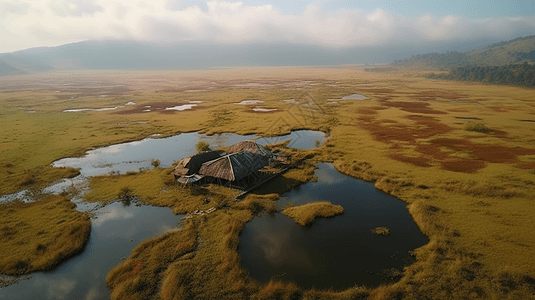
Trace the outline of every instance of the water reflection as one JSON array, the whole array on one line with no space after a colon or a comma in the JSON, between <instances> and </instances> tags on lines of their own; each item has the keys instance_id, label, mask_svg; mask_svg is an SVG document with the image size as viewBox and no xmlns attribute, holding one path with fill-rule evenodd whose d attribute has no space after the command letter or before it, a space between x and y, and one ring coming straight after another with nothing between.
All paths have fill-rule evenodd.
<instances>
[{"instance_id":1,"label":"water reflection","mask_svg":"<svg viewBox=\"0 0 535 300\"><path fill-rule=\"evenodd\" d=\"M92 221L92 226L94 226L98 227L112 220L123 220L130 219L134 217L134 213L128 209L128 207L119 206L117 205L113 205L115 206L111 206L104 209L106 212L98 215L98 217Z\"/></svg>"},{"instance_id":2,"label":"water reflection","mask_svg":"<svg viewBox=\"0 0 535 300\"><path fill-rule=\"evenodd\" d=\"M310 182L284 195L279 201L281 206L288 204L299 205L316 201L327 201L344 206L344 214L331 218L319 218L310 227L302 227L289 218L281 214L267 215L257 217L245 225L241 235L239 251L243 267L249 271L251 276L259 281L266 282L273 278L286 281L292 281L304 287L329 288L341 289L350 287L356 284L373 286L381 284L384 280L381 274L382 270L393 268L401 269L409 257L408 252L427 243L427 238L423 235L406 210L406 204L399 200L375 189L373 185L344 175L335 170L332 164L321 163L316 173L319 182ZM391 229L390 236L376 236L370 230L381 225Z\"/></svg>"},{"instance_id":3,"label":"water reflection","mask_svg":"<svg viewBox=\"0 0 535 300\"><path fill-rule=\"evenodd\" d=\"M0 299L85 299L92 300L109 299L109 292L105 282L105 278L110 269L117 265L123 257L128 256L134 248L143 241L166 231L176 229L176 225L183 216L177 216L172 213L171 209L148 206L142 206L138 207L134 205L124 207L119 203L114 203L97 211L97 217L93 222L90 239L84 251L79 255L68 260L52 271L34 273L30 279L21 281L17 284L0 289Z\"/></svg>"},{"instance_id":4,"label":"water reflection","mask_svg":"<svg viewBox=\"0 0 535 300\"><path fill-rule=\"evenodd\" d=\"M86 177L91 176L108 174L113 171L123 174L129 171L137 171L141 169L150 169L152 159L160 159L160 166L164 168L170 167L176 160L196 154L196 143L201 140L209 143L212 149L231 145L241 141L259 138L254 135L218 134L210 136L196 133L187 133L160 139L149 138L139 141L119 144L88 151L84 157L78 158L65 158L52 163L56 167L68 167L81 168L81 174ZM260 138L258 143L263 145L287 140L291 140L289 147L299 149L307 149L315 147L318 140L321 145L324 139L324 133L315 131L301 130L287 135L269 138Z\"/></svg>"},{"instance_id":5,"label":"water reflection","mask_svg":"<svg viewBox=\"0 0 535 300\"><path fill-rule=\"evenodd\" d=\"M281 142L288 140L290 140L288 147L291 148L304 150L313 148L317 146L321 146L323 144L325 137L325 133L319 131L303 130L296 131L292 131L290 134L279 136L263 138L258 139L258 143L262 145Z\"/></svg>"}]
</instances>

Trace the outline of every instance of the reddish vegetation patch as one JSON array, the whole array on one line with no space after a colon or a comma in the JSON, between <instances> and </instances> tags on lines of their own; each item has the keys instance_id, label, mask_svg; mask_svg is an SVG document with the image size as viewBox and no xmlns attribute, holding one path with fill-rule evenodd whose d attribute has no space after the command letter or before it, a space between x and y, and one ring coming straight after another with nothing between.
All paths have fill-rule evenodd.
<instances>
[{"instance_id":1,"label":"reddish vegetation patch","mask_svg":"<svg viewBox=\"0 0 535 300\"><path fill-rule=\"evenodd\" d=\"M481 169L485 168L485 162L480 160L460 159L453 160L446 160L441 162L442 168L443 169L455 172L474 173Z\"/></svg>"},{"instance_id":2,"label":"reddish vegetation patch","mask_svg":"<svg viewBox=\"0 0 535 300\"><path fill-rule=\"evenodd\" d=\"M422 144L418 144L420 145L417 145L415 151L419 152L419 153L427 155L435 159L440 160L446 159L450 156L446 153L441 151L440 148L435 145Z\"/></svg>"},{"instance_id":3,"label":"reddish vegetation patch","mask_svg":"<svg viewBox=\"0 0 535 300\"><path fill-rule=\"evenodd\" d=\"M442 138L431 141L432 144L439 146L447 147L456 151L469 151L475 155L477 159L494 163L516 163L517 159L516 156L521 155L531 155L535 154L535 149L531 149L518 147L510 147L494 145L490 145L474 144L468 140L456 139L450 139Z\"/></svg>"},{"instance_id":4,"label":"reddish vegetation patch","mask_svg":"<svg viewBox=\"0 0 535 300\"><path fill-rule=\"evenodd\" d=\"M497 112L508 112L509 110L505 108L501 107L488 107L491 109Z\"/></svg>"},{"instance_id":5,"label":"reddish vegetation patch","mask_svg":"<svg viewBox=\"0 0 535 300\"><path fill-rule=\"evenodd\" d=\"M525 163L520 163L516 165L517 168L524 169L535 169L535 162L526 163L524 162Z\"/></svg>"},{"instance_id":6,"label":"reddish vegetation patch","mask_svg":"<svg viewBox=\"0 0 535 300\"><path fill-rule=\"evenodd\" d=\"M464 95L452 92L442 91L423 91L415 95L416 97L428 99L442 98L454 100L466 97L466 95Z\"/></svg>"},{"instance_id":7,"label":"reddish vegetation patch","mask_svg":"<svg viewBox=\"0 0 535 300\"><path fill-rule=\"evenodd\" d=\"M375 110L370 108L359 108L358 110L357 108L357 113L361 114L370 115L375 115L379 113Z\"/></svg>"},{"instance_id":8,"label":"reddish vegetation patch","mask_svg":"<svg viewBox=\"0 0 535 300\"><path fill-rule=\"evenodd\" d=\"M407 156L395 153L391 153L387 155L390 158L397 161L408 163L418 166L423 167L428 167L432 166L429 163L429 159L423 156L417 157L415 157Z\"/></svg>"},{"instance_id":9,"label":"reddish vegetation patch","mask_svg":"<svg viewBox=\"0 0 535 300\"><path fill-rule=\"evenodd\" d=\"M412 102L394 101L380 100L381 104L388 107L393 107L401 109L401 110L413 113L434 114L447 114L446 112L435 110L429 107L430 103L420 102Z\"/></svg>"},{"instance_id":10,"label":"reddish vegetation patch","mask_svg":"<svg viewBox=\"0 0 535 300\"><path fill-rule=\"evenodd\" d=\"M362 107L357 109L357 113L359 114L374 115L378 114L377 110L386 110L387 108L388 107L380 106L371 106L367 107Z\"/></svg>"},{"instance_id":11,"label":"reddish vegetation patch","mask_svg":"<svg viewBox=\"0 0 535 300\"><path fill-rule=\"evenodd\" d=\"M405 117L415 122L413 126L406 125L392 120L376 120L373 115L359 116L359 126L369 132L375 140L391 145L392 153L388 155L391 159L423 167L429 167L431 159L440 161L442 169L458 172L473 173L485 167L485 162L498 163L518 163L517 155L535 155L535 149L494 145L475 144L468 140L462 139L439 138L432 140L430 144L419 144L417 139L424 139L450 132L454 128L439 122L436 118L419 115L409 115ZM442 147L449 148L457 152L463 152L473 154L476 159L454 159L440 149ZM403 142L416 146L415 151L423 155L419 157L406 156L396 153L399 149L403 149ZM535 168L535 163L519 163L517 167L528 169ZM506 132L494 131L497 136L505 136Z\"/></svg>"},{"instance_id":12,"label":"reddish vegetation patch","mask_svg":"<svg viewBox=\"0 0 535 300\"><path fill-rule=\"evenodd\" d=\"M490 132L494 135L499 138L508 138L508 133L504 131L495 129L490 129Z\"/></svg>"},{"instance_id":13,"label":"reddish vegetation patch","mask_svg":"<svg viewBox=\"0 0 535 300\"><path fill-rule=\"evenodd\" d=\"M416 139L428 138L439 134L443 134L453 130L453 128L438 121L434 118L430 117L414 115L410 115L405 117L416 122L415 126L410 126L393 121L386 123L377 120L372 117L359 117L360 123L359 125L371 133L375 140L390 144L399 141L409 142L412 144L416 144Z\"/></svg>"},{"instance_id":14,"label":"reddish vegetation patch","mask_svg":"<svg viewBox=\"0 0 535 300\"><path fill-rule=\"evenodd\" d=\"M374 117L370 116L360 116L359 115L358 120L363 122L365 123L372 122L376 119Z\"/></svg>"},{"instance_id":15,"label":"reddish vegetation patch","mask_svg":"<svg viewBox=\"0 0 535 300\"><path fill-rule=\"evenodd\" d=\"M165 102L155 102L148 104L143 104L137 105L131 109L127 110L120 110L114 113L119 114L126 114L126 115L130 114L147 113L146 109L151 111L149 112L157 112L165 114L172 114L181 111L175 110L166 110L166 108L184 105L191 104L189 103ZM195 110L201 108L198 106L194 106L190 109L183 110L188 111Z\"/></svg>"}]
</instances>

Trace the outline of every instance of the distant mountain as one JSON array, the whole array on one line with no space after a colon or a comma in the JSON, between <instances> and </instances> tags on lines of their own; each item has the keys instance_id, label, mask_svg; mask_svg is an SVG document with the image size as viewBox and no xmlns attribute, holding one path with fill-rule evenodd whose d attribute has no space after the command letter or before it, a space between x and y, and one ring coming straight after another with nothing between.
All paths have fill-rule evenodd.
<instances>
[{"instance_id":1,"label":"distant mountain","mask_svg":"<svg viewBox=\"0 0 535 300\"><path fill-rule=\"evenodd\" d=\"M2 61L0 61L0 76L18 75L25 74L25 72L11 66L7 64Z\"/></svg>"},{"instance_id":2,"label":"distant mountain","mask_svg":"<svg viewBox=\"0 0 535 300\"><path fill-rule=\"evenodd\" d=\"M441 65L449 66L464 60L468 63L476 58L470 58L467 53L453 51L473 47L494 41L483 40L453 43L446 41L436 41L429 43L414 43L408 42L402 46L391 44L355 46L347 47L331 47L308 44L278 43L258 43L232 44L188 42L167 44L132 41L104 40L106 41L87 41L52 47L42 47L0 54L0 76L53 71L74 70L102 70L107 69L136 70L183 70L251 66L309 66L355 64L384 64L417 53L423 53L439 49L450 52L443 54L436 53L422 56L417 56L410 61L401 61L401 64L417 62L442 61ZM521 53L531 57L528 50ZM516 41L526 43L534 40ZM513 47L514 43L503 47ZM493 52L485 55L491 56Z\"/></svg>"},{"instance_id":3,"label":"distant mountain","mask_svg":"<svg viewBox=\"0 0 535 300\"><path fill-rule=\"evenodd\" d=\"M54 70L51 66L41 62L41 61L23 53L16 52L14 53L0 54L0 61L5 67L0 70L7 70L10 74L5 74L5 72L0 71L0 74L5 75L14 75L27 73L31 73L44 72Z\"/></svg>"},{"instance_id":4,"label":"distant mountain","mask_svg":"<svg viewBox=\"0 0 535 300\"><path fill-rule=\"evenodd\" d=\"M314 45L285 43L258 43L236 44L202 43L183 43L163 44L144 42L107 40L109 41L87 41L52 47L33 48L16 52L0 54L0 61L4 66L0 72L0 76L27 73L32 73L59 70L73 70L84 69L93 70L112 69L135 70L184 70L229 67L254 66L294 66L360 64L382 64L414 54L437 49L452 50L476 46L489 41L473 41L468 45L464 43L450 43L438 41L431 44L408 43L401 48L395 45L357 46L339 48Z\"/></svg>"},{"instance_id":5,"label":"distant mountain","mask_svg":"<svg viewBox=\"0 0 535 300\"><path fill-rule=\"evenodd\" d=\"M519 64L525 62L531 63L535 61L535 36L529 36L525 37L520 37L509 41L505 41L489 45L480 50L463 52L453 51L442 53L431 53L415 55L407 59L394 61L391 65L403 66L407 66L436 69L445 70L450 70L457 67L473 66L503 66L513 64Z\"/></svg>"}]
</instances>

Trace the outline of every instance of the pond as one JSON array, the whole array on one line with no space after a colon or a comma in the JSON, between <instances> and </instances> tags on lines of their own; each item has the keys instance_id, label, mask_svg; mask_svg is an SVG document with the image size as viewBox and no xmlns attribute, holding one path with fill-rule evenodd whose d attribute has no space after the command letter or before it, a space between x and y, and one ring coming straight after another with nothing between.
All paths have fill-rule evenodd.
<instances>
[{"instance_id":1,"label":"pond","mask_svg":"<svg viewBox=\"0 0 535 300\"><path fill-rule=\"evenodd\" d=\"M81 175L86 176L104 175L114 171L123 174L129 171L135 171L152 168L151 163L152 158L160 160L160 166L166 168L172 166L173 162L196 153L195 145L200 140L205 141L214 149L231 145L244 140L257 139L257 135L241 135L225 133L210 136L197 133L185 133L165 138L148 138L138 141L113 145L88 151L84 157L76 158L65 158L52 163L56 167L68 167L81 168ZM290 140L289 148L304 149L314 148L317 140L323 143L325 134L318 131L301 130L292 132L288 135L258 139L258 143L262 145L281 141Z\"/></svg>"},{"instance_id":2,"label":"pond","mask_svg":"<svg viewBox=\"0 0 535 300\"><path fill-rule=\"evenodd\" d=\"M351 95L344 96L343 95L342 100L362 100L367 99L367 97L363 95L359 94L353 94Z\"/></svg>"},{"instance_id":3,"label":"pond","mask_svg":"<svg viewBox=\"0 0 535 300\"><path fill-rule=\"evenodd\" d=\"M90 238L86 247L82 253L64 262L52 271L33 273L30 279L22 280L18 283L0 289L0 299L85 299L90 300L109 299L109 290L105 283L106 274L120 262L123 257L129 256L132 250L144 240L155 237L160 234L177 228L178 223L184 215L177 216L173 214L171 209L148 206L124 206L119 203L114 203L96 211L97 218L92 221Z\"/></svg>"},{"instance_id":4,"label":"pond","mask_svg":"<svg viewBox=\"0 0 535 300\"><path fill-rule=\"evenodd\" d=\"M249 271L251 277L262 282L267 282L271 279L293 282L305 288L327 288L342 289L358 285L376 286L385 282L385 275L388 276L387 270L394 268L401 270L411 258L408 252L424 245L429 241L417 227L407 210L405 203L376 189L373 184L352 178L338 172L332 164L320 163L316 173L318 181L304 184L283 195L279 201L281 207L290 204L298 205L318 201L329 201L344 207L344 214L330 218L318 218L311 226L303 227L284 215L280 214L265 215L255 218L245 225L240 237L239 251L242 267ZM387 236L374 235L371 230L377 227L388 227L391 233Z\"/></svg>"}]
</instances>

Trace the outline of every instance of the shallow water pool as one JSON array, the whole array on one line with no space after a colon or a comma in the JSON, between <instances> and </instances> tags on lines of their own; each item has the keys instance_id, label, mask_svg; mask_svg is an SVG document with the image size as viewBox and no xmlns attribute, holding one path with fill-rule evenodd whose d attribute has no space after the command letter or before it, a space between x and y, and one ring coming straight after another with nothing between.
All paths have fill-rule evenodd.
<instances>
[{"instance_id":1,"label":"shallow water pool","mask_svg":"<svg viewBox=\"0 0 535 300\"><path fill-rule=\"evenodd\" d=\"M298 205L318 201L329 201L344 207L344 214L330 218L318 218L311 226L303 227L284 215L278 213L256 217L245 226L240 237L239 253L241 258L242 267L249 271L252 277L262 282L268 282L272 279L293 282L305 288L326 288L343 289L357 285L376 286L385 282L391 268L401 269L411 258L408 252L424 245L429 241L417 227L407 210L405 203L376 189L373 184L352 178L338 172L332 164L320 163L316 173L319 181L307 183L282 196L279 204L283 207L288 204ZM387 236L374 235L371 230L377 227L388 227L391 233Z\"/></svg>"}]
</instances>

